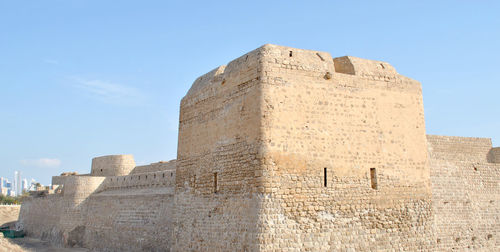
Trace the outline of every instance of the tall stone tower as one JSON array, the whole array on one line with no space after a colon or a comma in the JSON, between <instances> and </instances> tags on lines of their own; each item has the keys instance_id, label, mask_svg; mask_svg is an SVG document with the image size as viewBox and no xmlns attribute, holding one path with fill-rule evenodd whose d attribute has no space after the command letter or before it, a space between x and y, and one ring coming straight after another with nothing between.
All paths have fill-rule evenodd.
<instances>
[{"instance_id":1,"label":"tall stone tower","mask_svg":"<svg viewBox=\"0 0 500 252\"><path fill-rule=\"evenodd\" d=\"M269 45L265 45L198 78L181 102L178 155L176 177L174 251L197 250L269 251L276 250L302 251L335 250L350 248L361 250L393 248L407 250L429 249L433 244L430 172L428 163L421 84L401 75L388 63L350 57L332 58L329 53Z\"/></svg>"}]
</instances>

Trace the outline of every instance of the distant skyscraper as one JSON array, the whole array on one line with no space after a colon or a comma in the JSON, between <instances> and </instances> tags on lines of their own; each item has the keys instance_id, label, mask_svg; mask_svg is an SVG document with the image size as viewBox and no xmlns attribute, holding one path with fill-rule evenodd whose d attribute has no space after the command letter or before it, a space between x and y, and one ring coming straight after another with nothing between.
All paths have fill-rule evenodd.
<instances>
[{"instance_id":1,"label":"distant skyscraper","mask_svg":"<svg viewBox=\"0 0 500 252\"><path fill-rule=\"evenodd\" d=\"M21 193L28 191L28 182L26 178L25 177L22 181L22 189Z\"/></svg>"},{"instance_id":2,"label":"distant skyscraper","mask_svg":"<svg viewBox=\"0 0 500 252\"><path fill-rule=\"evenodd\" d=\"M4 178L2 177L0 177L0 194L5 195L7 194L7 188L5 188L4 182Z\"/></svg>"},{"instance_id":3,"label":"distant skyscraper","mask_svg":"<svg viewBox=\"0 0 500 252\"><path fill-rule=\"evenodd\" d=\"M14 190L16 195L20 195L22 194L21 173L22 172L16 171L15 170L14 183Z\"/></svg>"}]
</instances>

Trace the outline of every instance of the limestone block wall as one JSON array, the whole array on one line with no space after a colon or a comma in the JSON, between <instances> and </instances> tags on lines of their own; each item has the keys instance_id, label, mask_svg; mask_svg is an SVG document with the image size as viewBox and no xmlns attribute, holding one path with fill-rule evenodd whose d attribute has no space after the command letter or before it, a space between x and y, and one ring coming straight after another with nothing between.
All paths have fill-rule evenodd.
<instances>
[{"instance_id":1,"label":"limestone block wall","mask_svg":"<svg viewBox=\"0 0 500 252\"><path fill-rule=\"evenodd\" d=\"M98 157L92 159L91 176L114 176L127 175L136 167L134 159L132 155L110 155L106 156Z\"/></svg>"},{"instance_id":2,"label":"limestone block wall","mask_svg":"<svg viewBox=\"0 0 500 252\"><path fill-rule=\"evenodd\" d=\"M325 250L389 248L408 250L423 250L431 248L435 244L431 203L430 176L427 154L421 87L419 83L400 75L387 63L347 57L352 69L346 70L327 53L266 45L233 61L226 67L220 67L197 79L181 104L179 142L176 184L176 199L175 250L214 248L221 251L238 250L288 250L306 251L320 248ZM246 210L250 215L235 215L231 209Z\"/></svg>"},{"instance_id":3,"label":"limestone block wall","mask_svg":"<svg viewBox=\"0 0 500 252\"><path fill-rule=\"evenodd\" d=\"M127 189L111 190L97 193L89 197L88 208L92 213L87 214L86 224L83 237L83 246L98 251L169 251L172 246L173 202L173 190L165 188L135 188L133 189Z\"/></svg>"},{"instance_id":4,"label":"limestone block wall","mask_svg":"<svg viewBox=\"0 0 500 252\"><path fill-rule=\"evenodd\" d=\"M176 160L171 160L167 162L163 161L161 161L156 163L148 164L150 165L137 166L129 173L131 174L136 174L150 172L154 172L168 170L175 170L176 166Z\"/></svg>"},{"instance_id":5,"label":"limestone block wall","mask_svg":"<svg viewBox=\"0 0 500 252\"><path fill-rule=\"evenodd\" d=\"M348 60L351 70L343 70L341 63L332 59L329 53L268 45L262 50L262 113L264 170L262 175L265 195L260 218L264 225L260 239L261 251L286 250L292 251L379 250L427 250L433 247L433 218L431 205L430 174L426 150L425 128L421 87L418 82L400 75L387 63L360 59Z\"/></svg>"},{"instance_id":6,"label":"limestone block wall","mask_svg":"<svg viewBox=\"0 0 500 252\"><path fill-rule=\"evenodd\" d=\"M73 246L82 242L80 231L84 228L88 212L86 203L89 196L99 189L106 177L86 176L68 176L65 180L64 188L61 194L54 194L36 198L29 198L21 207L20 221L28 235L41 238L45 240L49 240L57 244Z\"/></svg>"},{"instance_id":7,"label":"limestone block wall","mask_svg":"<svg viewBox=\"0 0 500 252\"><path fill-rule=\"evenodd\" d=\"M430 156L432 189L436 231L436 246L438 250L461 250L465 249L491 251L500 250L500 164L488 163L486 159L487 148L491 148L491 140L486 138L474 138L439 136L427 135Z\"/></svg>"},{"instance_id":8,"label":"limestone block wall","mask_svg":"<svg viewBox=\"0 0 500 252\"><path fill-rule=\"evenodd\" d=\"M431 143L429 152L431 159L439 159L472 162L487 162L488 154L492 148L492 144L491 139L487 138L461 137L447 136L428 135L427 140Z\"/></svg>"},{"instance_id":9,"label":"limestone block wall","mask_svg":"<svg viewBox=\"0 0 500 252\"><path fill-rule=\"evenodd\" d=\"M173 189L175 185L175 170L166 170L162 171L142 173L138 173L124 176L115 176L107 177L104 182L99 191L120 189L129 188L150 188L165 187L169 187Z\"/></svg>"},{"instance_id":10,"label":"limestone block wall","mask_svg":"<svg viewBox=\"0 0 500 252\"><path fill-rule=\"evenodd\" d=\"M254 251L258 249L258 216L261 198L256 193L260 179L260 163L258 153L260 144L261 118L260 109L261 99L259 83L261 74L260 63L260 50L258 49L232 61L226 66L222 66L198 78L181 102L178 152L176 177L174 251Z\"/></svg>"},{"instance_id":11,"label":"limestone block wall","mask_svg":"<svg viewBox=\"0 0 500 252\"><path fill-rule=\"evenodd\" d=\"M61 216L64 211L65 206L62 194L50 194L45 197L36 198L30 197L23 200L19 216L19 221L28 236L41 238L41 239L50 241L57 244L63 244L63 233L60 224Z\"/></svg>"},{"instance_id":12,"label":"limestone block wall","mask_svg":"<svg viewBox=\"0 0 500 252\"><path fill-rule=\"evenodd\" d=\"M496 147L498 148L492 148L489 153L489 162L494 163L500 163L500 147Z\"/></svg>"},{"instance_id":13,"label":"limestone block wall","mask_svg":"<svg viewBox=\"0 0 500 252\"><path fill-rule=\"evenodd\" d=\"M65 181L65 179L69 176L52 176L52 185L64 185Z\"/></svg>"}]
</instances>

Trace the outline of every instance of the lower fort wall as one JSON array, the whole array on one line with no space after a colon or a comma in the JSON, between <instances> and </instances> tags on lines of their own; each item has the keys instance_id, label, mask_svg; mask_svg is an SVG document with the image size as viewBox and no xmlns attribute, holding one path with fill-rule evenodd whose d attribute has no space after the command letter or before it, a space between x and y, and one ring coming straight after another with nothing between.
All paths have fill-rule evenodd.
<instances>
[{"instance_id":1,"label":"lower fort wall","mask_svg":"<svg viewBox=\"0 0 500 252\"><path fill-rule=\"evenodd\" d=\"M19 216L19 221L28 236L40 238L56 244L63 244L63 236L60 224L62 214L65 210L64 200L62 194L52 194L44 197L35 198L31 197L24 199L21 208Z\"/></svg>"},{"instance_id":2,"label":"lower fort wall","mask_svg":"<svg viewBox=\"0 0 500 252\"><path fill-rule=\"evenodd\" d=\"M490 251L498 251L500 247L500 164L487 163L485 156L488 145L491 149L491 140L482 138L447 137L441 136L428 136L429 153L430 157L433 209L435 216L436 248L443 251L468 249Z\"/></svg>"},{"instance_id":3,"label":"lower fort wall","mask_svg":"<svg viewBox=\"0 0 500 252\"><path fill-rule=\"evenodd\" d=\"M259 222L259 215L262 214L261 209L262 196L256 193L242 194L228 196L223 194L215 194L209 197L202 195L186 191L184 192L176 192L175 199L175 223L173 233L173 238L175 242L172 251L261 251L261 246L258 241L259 241L263 226ZM270 220L273 221L281 222L281 220Z\"/></svg>"},{"instance_id":4,"label":"lower fort wall","mask_svg":"<svg viewBox=\"0 0 500 252\"><path fill-rule=\"evenodd\" d=\"M89 213L86 218L85 225L83 232L83 246L89 248L99 251L168 251L172 247L173 213L173 192L172 188L149 188L145 189L129 189L113 190L97 193L89 198L88 205Z\"/></svg>"}]
</instances>

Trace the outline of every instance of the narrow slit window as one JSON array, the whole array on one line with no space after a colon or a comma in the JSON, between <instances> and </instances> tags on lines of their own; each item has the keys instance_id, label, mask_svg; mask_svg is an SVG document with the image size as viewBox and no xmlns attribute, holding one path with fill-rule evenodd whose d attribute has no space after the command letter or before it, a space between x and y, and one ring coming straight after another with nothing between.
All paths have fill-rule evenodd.
<instances>
[{"instance_id":1,"label":"narrow slit window","mask_svg":"<svg viewBox=\"0 0 500 252\"><path fill-rule=\"evenodd\" d=\"M216 171L214 174L214 193L217 193L218 191L218 174Z\"/></svg>"},{"instance_id":2,"label":"narrow slit window","mask_svg":"<svg viewBox=\"0 0 500 252\"><path fill-rule=\"evenodd\" d=\"M377 177L376 168L370 168L371 185L372 189L378 189Z\"/></svg>"},{"instance_id":3,"label":"narrow slit window","mask_svg":"<svg viewBox=\"0 0 500 252\"><path fill-rule=\"evenodd\" d=\"M327 187L327 169L325 166L324 171L324 182L323 180L324 184L324 187Z\"/></svg>"},{"instance_id":4,"label":"narrow slit window","mask_svg":"<svg viewBox=\"0 0 500 252\"><path fill-rule=\"evenodd\" d=\"M293 51L289 51L289 57L292 57L293 55Z\"/></svg>"}]
</instances>

